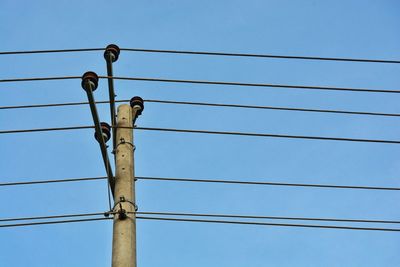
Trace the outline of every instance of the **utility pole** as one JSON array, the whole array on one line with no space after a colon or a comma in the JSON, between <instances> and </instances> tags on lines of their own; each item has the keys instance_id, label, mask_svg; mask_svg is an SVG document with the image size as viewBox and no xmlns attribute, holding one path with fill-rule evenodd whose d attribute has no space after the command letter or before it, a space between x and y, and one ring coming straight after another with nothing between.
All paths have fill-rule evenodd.
<instances>
[{"instance_id":1,"label":"utility pole","mask_svg":"<svg viewBox=\"0 0 400 267\"><path fill-rule=\"evenodd\" d=\"M143 100L139 97L135 97L130 100L130 105L125 104L118 106L116 129L116 145L115 149L116 175L115 180L114 203L113 214L114 212L113 231L112 258L112 267L137 267L136 250L136 211L137 207L135 203L135 188L134 165L134 153L135 147L133 141L133 129L135 120L141 113L144 107Z\"/></svg>"},{"instance_id":2,"label":"utility pole","mask_svg":"<svg viewBox=\"0 0 400 267\"><path fill-rule=\"evenodd\" d=\"M144 108L144 102L142 98L135 96L130 101L130 105L125 104L118 106L117 121L115 114L115 97L113 80L112 65L118 58L120 51L119 47L114 44L107 46L104 56L107 62L107 67L110 102L111 126L104 122L100 122L96 107L96 103L92 92L97 89L99 77L93 72L86 72L82 77L82 88L86 91L93 119L95 131L95 138L99 143L108 178L109 185L114 198L114 206L110 203L113 216L112 267L137 267L136 246L136 214L137 208L135 200L134 150L133 133L134 125L137 118L142 112ZM112 128L113 146L113 151L115 158L115 179L113 176L111 167L108 156L106 142L111 138L111 130Z\"/></svg>"}]
</instances>

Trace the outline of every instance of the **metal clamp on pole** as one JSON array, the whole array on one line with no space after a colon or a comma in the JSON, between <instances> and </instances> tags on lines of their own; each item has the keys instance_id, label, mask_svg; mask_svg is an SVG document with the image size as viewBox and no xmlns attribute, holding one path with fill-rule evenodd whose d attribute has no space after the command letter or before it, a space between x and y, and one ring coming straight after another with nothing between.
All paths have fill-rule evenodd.
<instances>
[{"instance_id":1,"label":"metal clamp on pole","mask_svg":"<svg viewBox=\"0 0 400 267\"><path fill-rule=\"evenodd\" d=\"M118 206L122 207L121 204L124 203L128 203L133 206L133 207L135 211L135 213L138 209L138 207L135 203L130 200L124 198L126 197L122 196L121 196L119 201L114 203L114 206L112 210L114 212L116 212L116 207Z\"/></svg>"},{"instance_id":2,"label":"metal clamp on pole","mask_svg":"<svg viewBox=\"0 0 400 267\"><path fill-rule=\"evenodd\" d=\"M113 78L113 68L112 63L117 61L120 53L120 49L117 45L113 44L111 44L106 47L104 54L104 57L106 61L107 67L108 85L109 91L110 107L111 123L113 134L112 133L113 139L113 149L115 149L116 144L115 133L116 119L115 98L115 94Z\"/></svg>"},{"instance_id":3,"label":"metal clamp on pole","mask_svg":"<svg viewBox=\"0 0 400 267\"><path fill-rule=\"evenodd\" d=\"M129 144L132 148L134 150L136 149L135 145L130 142L125 141L125 139L124 138L120 138L119 142L120 140L120 142L116 144L115 148L112 152L114 155L115 153L115 152L119 145L125 144Z\"/></svg>"},{"instance_id":4,"label":"metal clamp on pole","mask_svg":"<svg viewBox=\"0 0 400 267\"><path fill-rule=\"evenodd\" d=\"M91 111L94 123L95 129L95 138L99 143L108 179L112 194L114 193L115 182L108 156L106 142L110 139L111 135L111 128L108 124L104 122L100 123L94 99L93 92L97 89L98 85L98 77L96 73L92 72L86 72L82 77L82 83L81 81L82 88L86 91Z\"/></svg>"}]
</instances>

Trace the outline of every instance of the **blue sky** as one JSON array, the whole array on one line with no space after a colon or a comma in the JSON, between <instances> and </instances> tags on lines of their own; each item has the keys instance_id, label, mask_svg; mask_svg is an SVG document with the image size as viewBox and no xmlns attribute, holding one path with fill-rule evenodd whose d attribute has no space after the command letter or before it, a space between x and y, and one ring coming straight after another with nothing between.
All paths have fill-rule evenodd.
<instances>
[{"instance_id":1,"label":"blue sky","mask_svg":"<svg viewBox=\"0 0 400 267\"><path fill-rule=\"evenodd\" d=\"M338 57L400 59L399 12L400 4L396 1L119 1L4 1L0 5L1 51L98 47L114 43L121 47L218 51ZM135 174L142 176L209 178L305 183L343 184L400 187L399 145L201 135L136 131ZM396 267L400 265L400 237L398 233L203 224L172 222L138 221L138 266L241 266L309 267L326 266ZM288 216L385 219L398 219L400 214L397 208L400 198L396 192L267 187L139 181L137 185L138 210ZM227 81L398 89L400 65L267 59L212 57L122 52L114 68L115 75ZM138 126L215 130L400 140L399 118L180 106L145 103L145 111L137 122ZM400 112L398 96L393 94L315 91L263 88L116 81L117 99L127 99L137 95L147 99L194 101L389 112ZM0 135L2 181L13 181L100 176L104 175L99 149L91 130ZM0 229L0 266L109 266L111 261L111 221ZM104 211L108 208L104 181L0 188L1 218ZM105 75L105 63L101 52L82 53L0 56L1 78L81 75L89 69ZM85 101L86 97L78 80L0 84L0 106L77 101ZM18 129L83 125L92 124L88 106L42 109L4 110L0 112L1 129ZM102 80L94 97L99 100L107 99L107 84ZM109 121L109 109L99 105L100 118Z\"/></svg>"}]
</instances>

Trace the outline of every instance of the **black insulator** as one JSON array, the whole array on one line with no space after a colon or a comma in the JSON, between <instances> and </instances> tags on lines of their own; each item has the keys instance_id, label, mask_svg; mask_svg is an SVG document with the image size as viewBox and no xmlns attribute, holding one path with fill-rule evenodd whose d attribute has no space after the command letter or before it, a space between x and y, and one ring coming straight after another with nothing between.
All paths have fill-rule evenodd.
<instances>
[{"instance_id":1,"label":"black insulator","mask_svg":"<svg viewBox=\"0 0 400 267\"><path fill-rule=\"evenodd\" d=\"M141 109L137 110L137 115L141 115L143 110L144 110L144 101L141 97L137 96L136 96L132 98L131 98L130 102L130 106L133 108L135 106L140 106L140 108Z\"/></svg>"},{"instance_id":2,"label":"black insulator","mask_svg":"<svg viewBox=\"0 0 400 267\"><path fill-rule=\"evenodd\" d=\"M113 44L111 44L106 47L104 54L105 59L108 60L108 57L110 53L112 56L112 62L113 62L117 61L120 53L120 49L117 45Z\"/></svg>"},{"instance_id":3,"label":"black insulator","mask_svg":"<svg viewBox=\"0 0 400 267\"><path fill-rule=\"evenodd\" d=\"M98 85L98 80L99 80L98 76L95 72L89 71L85 73L84 73L82 77L82 80L81 85L84 90L89 90L90 88L88 87L90 83L91 87L91 90L94 91L97 89Z\"/></svg>"},{"instance_id":4,"label":"black insulator","mask_svg":"<svg viewBox=\"0 0 400 267\"><path fill-rule=\"evenodd\" d=\"M105 142L107 142L111 137L111 126L108 124L104 122L101 122L100 125L101 128L104 141ZM101 142L101 140L98 135L96 131L94 135L94 136L97 141L100 142Z\"/></svg>"}]
</instances>

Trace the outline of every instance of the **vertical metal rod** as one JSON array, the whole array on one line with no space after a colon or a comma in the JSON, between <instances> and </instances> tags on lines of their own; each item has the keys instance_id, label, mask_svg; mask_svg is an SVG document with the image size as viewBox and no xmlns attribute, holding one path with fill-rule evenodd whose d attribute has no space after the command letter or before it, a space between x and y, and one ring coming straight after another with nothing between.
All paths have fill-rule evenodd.
<instances>
[{"instance_id":1,"label":"vertical metal rod","mask_svg":"<svg viewBox=\"0 0 400 267\"><path fill-rule=\"evenodd\" d=\"M136 118L137 108L132 109L128 104L118 106L117 127L116 132L117 136L116 138L117 142L115 150L116 164L116 175L114 201L115 204L113 209L114 215L112 253L112 267L137 267L136 252L136 218L135 189L134 166L133 123L134 118ZM121 127L131 127L129 128L119 128Z\"/></svg>"},{"instance_id":2,"label":"vertical metal rod","mask_svg":"<svg viewBox=\"0 0 400 267\"><path fill-rule=\"evenodd\" d=\"M112 129L113 149L115 149L116 143L116 128L115 130L116 122L115 99L114 81L112 78L108 78L109 98L110 100L110 112ZM113 57L114 57L110 51L106 52L107 73L107 77L112 77L113 75L113 66L112 68Z\"/></svg>"},{"instance_id":3,"label":"vertical metal rod","mask_svg":"<svg viewBox=\"0 0 400 267\"><path fill-rule=\"evenodd\" d=\"M111 124L112 128L113 148L114 150L116 147L116 132L115 128L116 124L115 100L115 95L113 75L113 66L112 64L118 60L120 52L120 48L115 44L111 44L106 47L104 54L104 57L106 61L107 66L108 82L109 92L110 106Z\"/></svg>"},{"instance_id":4,"label":"vertical metal rod","mask_svg":"<svg viewBox=\"0 0 400 267\"><path fill-rule=\"evenodd\" d=\"M100 148L102 155L103 160L107 174L108 179L112 194L114 191L115 183L110 162L108 156L107 151L107 147L104 140L103 135L102 129L101 128L97 110L93 94L93 86L89 81L86 85L86 91L91 111L92 116L94 123L96 134L101 137L99 143Z\"/></svg>"}]
</instances>

